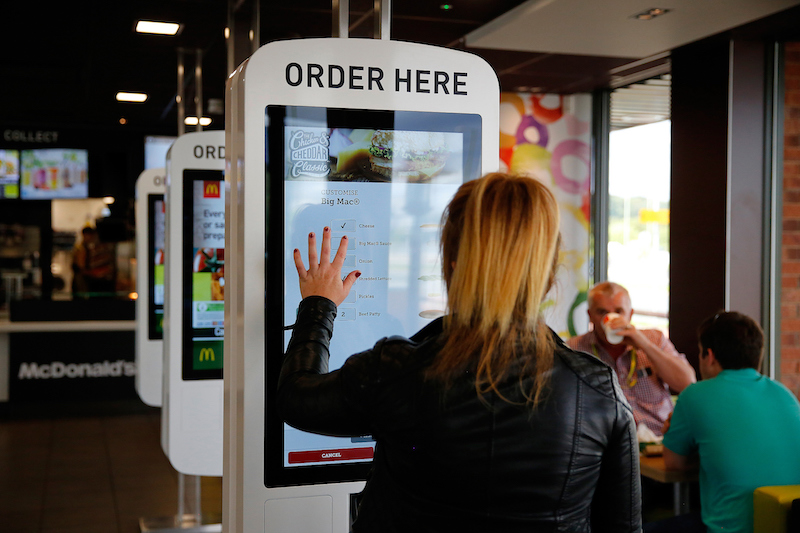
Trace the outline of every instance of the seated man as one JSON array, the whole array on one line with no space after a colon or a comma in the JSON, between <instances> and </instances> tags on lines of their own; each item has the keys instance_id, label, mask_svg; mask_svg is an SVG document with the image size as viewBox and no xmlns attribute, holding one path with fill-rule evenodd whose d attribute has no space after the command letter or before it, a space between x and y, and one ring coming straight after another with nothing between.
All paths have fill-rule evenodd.
<instances>
[{"instance_id":1,"label":"seated man","mask_svg":"<svg viewBox=\"0 0 800 533\"><path fill-rule=\"evenodd\" d=\"M763 334L758 324L747 316L734 312L724 312L709 318L698 328L700 348L700 370L703 381L689 387L680 395L673 414L664 429L664 461L668 469L693 469L698 459L702 525L699 518L695 517L695 529L683 526L680 531L723 531L731 533L753 531L753 491L760 486L800 484L800 403L787 388L757 372L762 360ZM660 527L671 520L685 520L684 516L658 523Z\"/></svg>"},{"instance_id":2,"label":"seated man","mask_svg":"<svg viewBox=\"0 0 800 533\"><path fill-rule=\"evenodd\" d=\"M633 313L629 292L619 284L605 281L596 285L588 292L588 313L593 329L583 335L570 339L566 342L571 348L593 354L615 369L620 385L633 410L637 426L642 422L657 435L661 435L662 426L672 411L670 388L677 393L696 381L695 371L686 359L660 331L647 329L641 331L629 323ZM620 344L611 344L606 337L603 327L603 318L611 312L621 315L608 323L623 339Z\"/></svg>"}]
</instances>

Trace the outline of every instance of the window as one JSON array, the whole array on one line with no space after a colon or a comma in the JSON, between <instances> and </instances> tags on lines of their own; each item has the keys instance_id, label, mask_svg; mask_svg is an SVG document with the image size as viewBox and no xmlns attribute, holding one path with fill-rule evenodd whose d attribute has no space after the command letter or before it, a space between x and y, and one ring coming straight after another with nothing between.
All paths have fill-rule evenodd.
<instances>
[{"instance_id":1,"label":"window","mask_svg":"<svg viewBox=\"0 0 800 533\"><path fill-rule=\"evenodd\" d=\"M639 327L659 328L666 332L668 327L670 253L669 248L670 168L671 145L670 102L670 75L663 76L615 90L611 94L611 130L609 142L608 202L608 266L607 279L621 283L629 290L634 310L633 323Z\"/></svg>"}]
</instances>

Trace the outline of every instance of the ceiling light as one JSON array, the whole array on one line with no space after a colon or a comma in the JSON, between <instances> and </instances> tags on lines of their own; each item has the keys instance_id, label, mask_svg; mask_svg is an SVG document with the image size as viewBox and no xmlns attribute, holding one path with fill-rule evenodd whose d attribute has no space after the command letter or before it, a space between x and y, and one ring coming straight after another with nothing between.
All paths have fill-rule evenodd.
<instances>
[{"instance_id":1,"label":"ceiling light","mask_svg":"<svg viewBox=\"0 0 800 533\"><path fill-rule=\"evenodd\" d=\"M651 8L646 10L639 13L635 14L630 17L639 20L650 20L658 16L663 15L672 10L664 8Z\"/></svg>"},{"instance_id":2,"label":"ceiling light","mask_svg":"<svg viewBox=\"0 0 800 533\"><path fill-rule=\"evenodd\" d=\"M180 29L180 24L176 23L149 21L141 20L136 23L136 31L140 33L145 33L165 35L176 35Z\"/></svg>"},{"instance_id":3,"label":"ceiling light","mask_svg":"<svg viewBox=\"0 0 800 533\"><path fill-rule=\"evenodd\" d=\"M130 102L139 103L144 102L148 99L148 95L144 93L122 92L116 92L116 100L122 102Z\"/></svg>"},{"instance_id":4,"label":"ceiling light","mask_svg":"<svg viewBox=\"0 0 800 533\"><path fill-rule=\"evenodd\" d=\"M196 116L187 116L184 120L185 125L195 126L198 124L198 120ZM210 117L201 117L199 121L201 126L207 126L211 124L212 120Z\"/></svg>"}]
</instances>

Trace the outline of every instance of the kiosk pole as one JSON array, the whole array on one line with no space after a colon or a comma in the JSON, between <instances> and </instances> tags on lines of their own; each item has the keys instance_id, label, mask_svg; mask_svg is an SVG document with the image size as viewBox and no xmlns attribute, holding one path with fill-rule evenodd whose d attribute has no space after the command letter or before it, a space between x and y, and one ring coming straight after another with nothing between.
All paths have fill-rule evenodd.
<instances>
[{"instance_id":1,"label":"kiosk pole","mask_svg":"<svg viewBox=\"0 0 800 533\"><path fill-rule=\"evenodd\" d=\"M203 523L212 520L216 521L218 517L211 517L204 519L201 508L201 476L187 475L178 472L178 493L177 512L175 516L152 518L140 518L140 533L220 533L222 529L222 523ZM188 495L191 500L187 499L187 480L190 485L194 485L194 494Z\"/></svg>"},{"instance_id":2,"label":"kiosk pole","mask_svg":"<svg viewBox=\"0 0 800 533\"><path fill-rule=\"evenodd\" d=\"M349 38L349 0L332 0L332 37L337 38Z\"/></svg>"},{"instance_id":3,"label":"kiosk pole","mask_svg":"<svg viewBox=\"0 0 800 533\"><path fill-rule=\"evenodd\" d=\"M203 104L202 81L202 50L198 48L196 51L195 64L195 111L197 122L196 131L203 131L203 126L201 122L201 119L203 115Z\"/></svg>"},{"instance_id":4,"label":"kiosk pole","mask_svg":"<svg viewBox=\"0 0 800 533\"><path fill-rule=\"evenodd\" d=\"M177 97L176 95L177 105L178 135L180 136L185 133L185 107L184 98L185 86L184 77L185 71L184 52L182 48L178 48L177 53Z\"/></svg>"},{"instance_id":5,"label":"kiosk pole","mask_svg":"<svg viewBox=\"0 0 800 533\"><path fill-rule=\"evenodd\" d=\"M185 525L191 527L202 524L201 493L201 480L199 476L190 475L186 475L179 472L178 501L178 510L176 520L176 525L183 527ZM194 486L193 500L192 505L187 505L187 498L186 483L188 479L189 484Z\"/></svg>"},{"instance_id":6,"label":"kiosk pole","mask_svg":"<svg viewBox=\"0 0 800 533\"><path fill-rule=\"evenodd\" d=\"M391 31L391 0L374 0L374 34L376 39L389 40Z\"/></svg>"}]
</instances>

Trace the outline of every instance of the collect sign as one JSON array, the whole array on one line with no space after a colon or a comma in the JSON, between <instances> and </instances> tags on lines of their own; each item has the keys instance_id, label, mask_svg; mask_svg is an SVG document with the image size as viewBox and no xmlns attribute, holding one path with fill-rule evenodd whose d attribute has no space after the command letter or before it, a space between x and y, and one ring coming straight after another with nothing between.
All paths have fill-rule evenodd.
<instances>
[{"instance_id":1,"label":"collect sign","mask_svg":"<svg viewBox=\"0 0 800 533\"><path fill-rule=\"evenodd\" d=\"M32 131L9 129L3 131L3 139L8 142L42 143L54 143L58 141L59 131L44 131L40 130Z\"/></svg>"}]
</instances>

